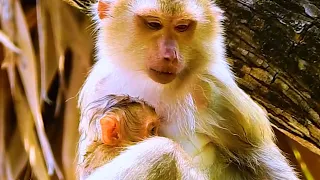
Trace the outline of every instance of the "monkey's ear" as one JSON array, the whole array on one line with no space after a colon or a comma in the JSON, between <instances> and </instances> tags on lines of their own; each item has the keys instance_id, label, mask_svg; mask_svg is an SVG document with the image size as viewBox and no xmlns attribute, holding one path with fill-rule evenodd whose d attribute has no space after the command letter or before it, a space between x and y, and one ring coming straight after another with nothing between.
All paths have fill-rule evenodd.
<instances>
[{"instance_id":1,"label":"monkey's ear","mask_svg":"<svg viewBox=\"0 0 320 180\"><path fill-rule=\"evenodd\" d=\"M120 139L120 131L118 117L115 115L107 115L100 119L101 131L102 135L101 135L103 143L109 145L116 145L119 143Z\"/></svg>"},{"instance_id":2,"label":"monkey's ear","mask_svg":"<svg viewBox=\"0 0 320 180\"><path fill-rule=\"evenodd\" d=\"M110 9L112 2L109 0L99 0L98 3L98 14L100 19L103 19L108 17L108 13L107 13Z\"/></svg>"}]
</instances>

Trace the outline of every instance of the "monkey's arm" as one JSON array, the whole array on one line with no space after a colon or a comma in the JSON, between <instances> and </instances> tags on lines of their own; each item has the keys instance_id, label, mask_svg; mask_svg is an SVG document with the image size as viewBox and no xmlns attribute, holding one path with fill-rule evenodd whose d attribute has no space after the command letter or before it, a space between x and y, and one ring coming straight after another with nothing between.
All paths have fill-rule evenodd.
<instances>
[{"instance_id":1,"label":"monkey's arm","mask_svg":"<svg viewBox=\"0 0 320 180\"><path fill-rule=\"evenodd\" d=\"M165 179L172 180L183 179L198 180L206 179L203 174L191 165L189 158L178 145L169 139L161 137L154 137L143 141L135 145L131 146L110 162L100 167L87 178L87 180L114 180L118 179L125 180L142 180L146 179L151 180L160 180Z\"/></svg>"},{"instance_id":2,"label":"monkey's arm","mask_svg":"<svg viewBox=\"0 0 320 180\"><path fill-rule=\"evenodd\" d=\"M295 173L279 150L274 142L274 137L271 126L265 111L257 104L242 90L237 86L233 80L226 83L220 79L210 75L205 75L206 81L212 90L207 109L210 119L204 120L205 124L211 124L211 126L207 126L203 129L204 133L211 137L217 146L216 157L216 162L213 173L213 177L220 179L248 179L253 180L262 178L276 180L297 180ZM227 163L227 168L218 167ZM219 170L224 169L220 174ZM214 118L214 123L211 122Z\"/></svg>"}]
</instances>

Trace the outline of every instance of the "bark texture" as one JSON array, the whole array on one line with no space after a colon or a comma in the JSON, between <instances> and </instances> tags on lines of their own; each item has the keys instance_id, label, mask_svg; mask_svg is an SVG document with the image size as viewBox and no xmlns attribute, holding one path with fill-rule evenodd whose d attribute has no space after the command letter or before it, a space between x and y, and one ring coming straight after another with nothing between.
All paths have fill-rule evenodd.
<instances>
[{"instance_id":1,"label":"bark texture","mask_svg":"<svg viewBox=\"0 0 320 180\"><path fill-rule=\"evenodd\" d=\"M225 22L228 51L228 55L230 62L233 66L235 74L239 77L238 82L243 89L248 93L261 105L268 111L271 121L276 128L308 149L320 155L320 45L320 0L218 0L218 3L225 12L226 18Z\"/></svg>"}]
</instances>

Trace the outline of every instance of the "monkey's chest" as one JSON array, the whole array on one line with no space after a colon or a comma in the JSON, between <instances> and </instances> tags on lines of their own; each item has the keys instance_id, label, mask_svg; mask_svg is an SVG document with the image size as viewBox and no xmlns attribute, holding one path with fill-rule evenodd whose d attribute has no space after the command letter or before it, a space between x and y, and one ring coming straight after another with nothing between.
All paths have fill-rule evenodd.
<instances>
[{"instance_id":1,"label":"monkey's chest","mask_svg":"<svg viewBox=\"0 0 320 180\"><path fill-rule=\"evenodd\" d=\"M168 121L162 122L160 129L160 135L167 137L171 139L180 144L183 149L192 157L194 163L203 168L209 168L213 163L215 154L214 150L214 146L211 139L207 135L200 133L202 128L201 125L201 113L200 115L195 112L195 109L189 107L187 105L180 107L176 107L175 111L170 111L173 109L159 109L158 113L162 116L165 116Z\"/></svg>"},{"instance_id":2,"label":"monkey's chest","mask_svg":"<svg viewBox=\"0 0 320 180\"><path fill-rule=\"evenodd\" d=\"M215 148L209 137L204 134L195 132L196 133L188 135L183 132L181 132L181 129L177 128L178 126L172 124L170 125L165 125L163 132L165 137L172 139L176 142L180 144L183 149L192 157L193 163L194 163L198 166L204 169L210 168L214 162L215 158Z\"/></svg>"}]
</instances>

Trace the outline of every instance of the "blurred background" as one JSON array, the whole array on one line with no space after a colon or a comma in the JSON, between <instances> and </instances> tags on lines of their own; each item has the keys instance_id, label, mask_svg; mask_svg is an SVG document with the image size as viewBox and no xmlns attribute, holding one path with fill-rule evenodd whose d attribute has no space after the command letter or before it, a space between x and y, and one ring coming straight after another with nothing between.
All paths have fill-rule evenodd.
<instances>
[{"instance_id":1,"label":"blurred background","mask_svg":"<svg viewBox=\"0 0 320 180\"><path fill-rule=\"evenodd\" d=\"M62 179L73 180L76 162L75 158L78 139L78 130L79 112L77 108L77 94L91 66L94 62L94 40L95 35L94 26L87 13L86 6L95 0L0 0L0 160L0 180L33 179ZM320 2L316 0L268 0L254 1L232 0L219 0L218 3L224 11L227 18L225 22L228 52L228 59L235 73L239 77L238 83L251 97L267 110L277 136L279 146L286 154L293 166L299 171L303 180L320 180L320 26Z\"/></svg>"}]
</instances>

